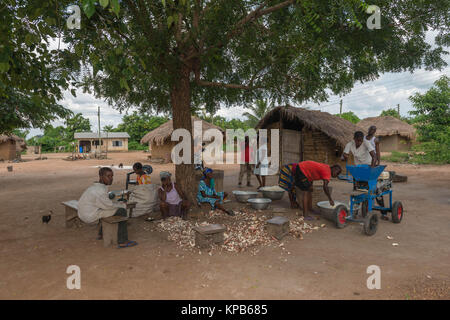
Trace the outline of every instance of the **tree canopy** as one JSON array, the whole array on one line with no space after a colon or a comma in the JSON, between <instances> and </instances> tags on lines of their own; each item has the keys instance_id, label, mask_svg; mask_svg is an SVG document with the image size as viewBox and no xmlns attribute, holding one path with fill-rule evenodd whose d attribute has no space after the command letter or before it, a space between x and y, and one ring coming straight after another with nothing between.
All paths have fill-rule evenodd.
<instances>
[{"instance_id":1,"label":"tree canopy","mask_svg":"<svg viewBox=\"0 0 450 320\"><path fill-rule=\"evenodd\" d=\"M409 112L414 116L413 120L414 124L418 131L419 137L419 141L423 143L417 146L419 150L425 151L425 158L437 162L450 163L450 78L447 76L443 76L435 82L433 87L424 94L417 93L409 98L413 104L414 110Z\"/></svg>"},{"instance_id":2,"label":"tree canopy","mask_svg":"<svg viewBox=\"0 0 450 320\"><path fill-rule=\"evenodd\" d=\"M351 111L347 112L345 112L341 114L336 114L336 116L340 117L349 121L355 124L359 122L360 120L360 119L356 114Z\"/></svg>"}]
</instances>

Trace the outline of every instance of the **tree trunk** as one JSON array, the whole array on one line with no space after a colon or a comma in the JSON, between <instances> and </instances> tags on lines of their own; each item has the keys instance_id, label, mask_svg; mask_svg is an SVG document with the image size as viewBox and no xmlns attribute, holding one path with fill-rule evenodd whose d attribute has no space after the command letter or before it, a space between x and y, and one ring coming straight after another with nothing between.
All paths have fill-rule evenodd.
<instances>
[{"instance_id":1,"label":"tree trunk","mask_svg":"<svg viewBox=\"0 0 450 320\"><path fill-rule=\"evenodd\" d=\"M182 64L179 71L176 79L175 79L171 88L171 100L174 130L180 128L186 129L190 132L191 146L191 164L182 164L176 165L175 176L176 182L183 190L191 203L194 204L197 191L197 184L195 181L195 174L193 162L193 149L192 128L190 104L191 100L190 83L190 71L188 67Z\"/></svg>"}]
</instances>

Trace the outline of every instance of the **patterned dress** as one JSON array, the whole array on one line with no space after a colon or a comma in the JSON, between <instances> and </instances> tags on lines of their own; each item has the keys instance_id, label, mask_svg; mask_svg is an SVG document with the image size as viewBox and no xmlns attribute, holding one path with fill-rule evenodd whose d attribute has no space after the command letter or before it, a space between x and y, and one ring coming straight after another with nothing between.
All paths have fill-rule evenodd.
<instances>
[{"instance_id":1,"label":"patterned dress","mask_svg":"<svg viewBox=\"0 0 450 320\"><path fill-rule=\"evenodd\" d=\"M297 164L289 164L283 166L280 171L279 180L278 185L283 189L293 194L295 200L296 196L295 198L294 177L294 168L295 168Z\"/></svg>"},{"instance_id":2,"label":"patterned dress","mask_svg":"<svg viewBox=\"0 0 450 320\"><path fill-rule=\"evenodd\" d=\"M137 184L140 185L147 184L151 184L150 180L150 176L146 174L142 174L144 175L137 175Z\"/></svg>"},{"instance_id":3,"label":"patterned dress","mask_svg":"<svg viewBox=\"0 0 450 320\"><path fill-rule=\"evenodd\" d=\"M215 184L214 179L210 179L210 187L206 184L204 179L202 179L199 184L199 189L197 195L197 199L199 203L208 203L210 204L212 209L213 209L214 211L217 200L221 204L223 204L223 200L224 194L223 192L216 192L215 189ZM220 199L211 198L207 197L203 197L201 191L205 191L204 192L206 196L211 196L216 195L220 197Z\"/></svg>"}]
</instances>

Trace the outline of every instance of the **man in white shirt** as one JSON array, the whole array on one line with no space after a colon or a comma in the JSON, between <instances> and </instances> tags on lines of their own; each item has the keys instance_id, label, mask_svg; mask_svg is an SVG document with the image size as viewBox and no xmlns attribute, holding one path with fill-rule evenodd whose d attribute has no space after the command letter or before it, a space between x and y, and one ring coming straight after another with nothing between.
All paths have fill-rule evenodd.
<instances>
[{"instance_id":1,"label":"man in white shirt","mask_svg":"<svg viewBox=\"0 0 450 320\"><path fill-rule=\"evenodd\" d=\"M364 137L364 140L367 140L375 149L375 153L377 157L377 161L376 165L379 165L380 163L380 143L379 138L375 136L376 130L377 130L376 126L372 125L373 126L370 126L368 130L368 134Z\"/></svg>"},{"instance_id":2,"label":"man in white shirt","mask_svg":"<svg viewBox=\"0 0 450 320\"><path fill-rule=\"evenodd\" d=\"M99 219L112 216L127 216L126 205L123 203L114 203L108 196L108 186L112 184L113 180L113 172L109 167L104 167L99 170L99 182L97 182L84 191L78 202L78 215L81 220L86 223L98 223ZM134 241L128 241L127 224L126 220L118 223L118 241L119 247L130 247L138 244ZM100 226L99 239L102 239L102 230Z\"/></svg>"},{"instance_id":3,"label":"man in white shirt","mask_svg":"<svg viewBox=\"0 0 450 320\"><path fill-rule=\"evenodd\" d=\"M354 135L354 139L345 146L344 151L342 156L343 160L347 161L350 151L353 155L355 160L355 165L363 164L367 164L372 166L372 167L376 166L377 158L375 152L375 148L371 145L369 141L364 140L364 133L360 131L356 131Z\"/></svg>"}]
</instances>

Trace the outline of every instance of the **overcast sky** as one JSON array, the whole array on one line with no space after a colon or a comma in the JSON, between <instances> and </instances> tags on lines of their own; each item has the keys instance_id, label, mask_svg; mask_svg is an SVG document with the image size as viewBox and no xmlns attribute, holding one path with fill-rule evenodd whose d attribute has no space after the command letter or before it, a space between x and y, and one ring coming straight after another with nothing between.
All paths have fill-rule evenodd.
<instances>
[{"instance_id":1,"label":"overcast sky","mask_svg":"<svg viewBox=\"0 0 450 320\"><path fill-rule=\"evenodd\" d=\"M362 84L358 83L349 94L343 97L343 112L352 111L361 119L367 117L378 116L382 110L396 107L400 103L400 112L402 116L407 116L412 107L408 97L417 92L423 93L427 91L439 77L445 74L450 76L450 58L448 55L444 58L449 65L441 71L427 71L423 69L419 69L412 73L408 72L396 73L387 73L380 76L377 80ZM73 97L69 91L65 92L64 99L59 103L76 113L81 113L90 120L93 131L97 131L98 126L97 113L98 106L101 106L101 122L100 126L111 125L116 126L121 122L122 114L115 110L102 100L96 99L92 95L83 93L78 89L77 97ZM324 102L319 105L314 103L306 103L300 106L316 110L325 111L334 114L339 112L339 96L330 96L328 102ZM242 118L241 114L246 111L243 107L233 107L231 108L223 108L218 111L217 115L223 116L228 119L237 118ZM42 133L40 129L30 129L29 137ZM434 33L427 33L427 41L434 44ZM63 122L57 121L52 125L61 125Z\"/></svg>"}]
</instances>

